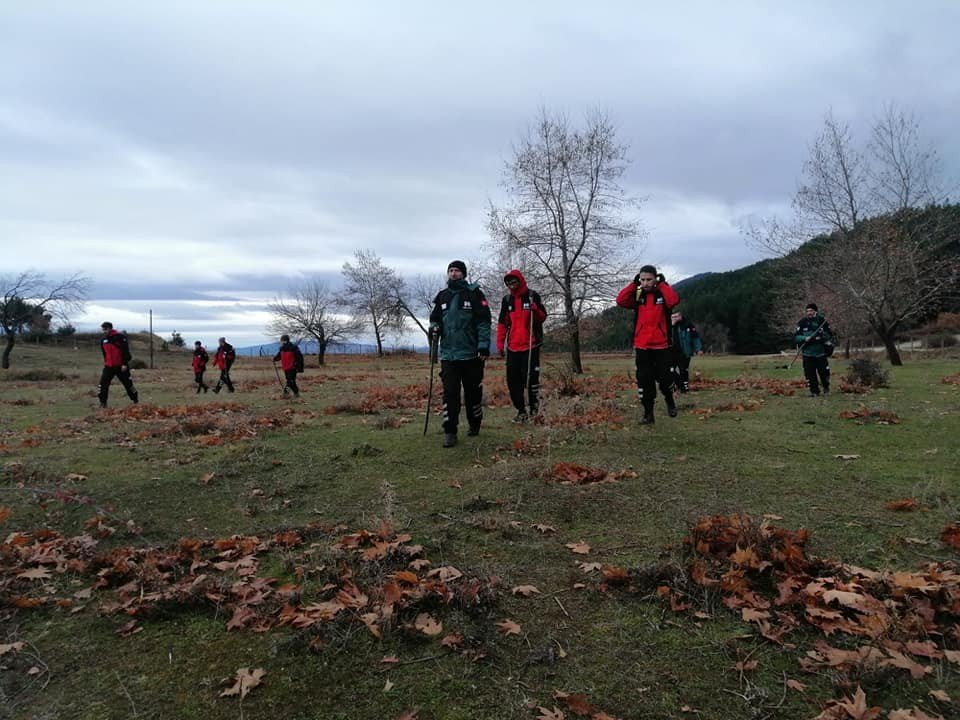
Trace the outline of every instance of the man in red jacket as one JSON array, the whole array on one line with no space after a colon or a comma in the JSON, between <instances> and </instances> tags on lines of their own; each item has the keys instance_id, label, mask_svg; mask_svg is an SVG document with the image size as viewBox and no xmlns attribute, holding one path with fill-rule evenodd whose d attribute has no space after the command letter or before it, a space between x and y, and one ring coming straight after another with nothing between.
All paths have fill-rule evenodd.
<instances>
[{"instance_id":1,"label":"man in red jacket","mask_svg":"<svg viewBox=\"0 0 960 720\"><path fill-rule=\"evenodd\" d=\"M100 379L98 396L101 409L106 408L107 404L110 384L113 378L117 377L125 389L132 403L138 403L138 393L133 384L129 368L131 355L125 334L115 331L111 322L103 322L101 326L103 337L101 341L101 350L103 354L104 364Z\"/></svg>"},{"instance_id":2,"label":"man in red jacket","mask_svg":"<svg viewBox=\"0 0 960 720\"><path fill-rule=\"evenodd\" d=\"M197 395L202 390L205 394L208 390L208 386L204 382L203 377L209 357L207 352L200 341L196 341L192 361L192 367L195 377L195 381L197 385Z\"/></svg>"},{"instance_id":3,"label":"man in red jacket","mask_svg":"<svg viewBox=\"0 0 960 720\"><path fill-rule=\"evenodd\" d=\"M639 397L643 410L642 424L654 424L653 407L658 383L670 416L675 417L678 413L673 399L670 345L670 322L671 308L679 303L679 297L653 265L644 265L631 283L619 292L616 301L618 306L635 310L636 314L634 337L636 376Z\"/></svg>"},{"instance_id":4,"label":"man in red jacket","mask_svg":"<svg viewBox=\"0 0 960 720\"><path fill-rule=\"evenodd\" d=\"M230 369L236 358L234 347L226 341L224 337L218 338L218 347L213 360L214 366L220 369L220 375L217 384L213 389L214 393L219 393L225 384L229 393L233 393L235 388L230 377Z\"/></svg>"},{"instance_id":5,"label":"man in red jacket","mask_svg":"<svg viewBox=\"0 0 960 720\"><path fill-rule=\"evenodd\" d=\"M298 372L302 372L304 367L303 356L297 345L290 342L289 335L283 334L280 339L281 345L273 358L273 362L280 361L285 378L285 385L283 391L285 397L289 389L295 398L299 397L299 390L296 379Z\"/></svg>"},{"instance_id":6,"label":"man in red jacket","mask_svg":"<svg viewBox=\"0 0 960 720\"><path fill-rule=\"evenodd\" d=\"M504 283L509 293L503 297L497 327L497 348L501 357L506 357L506 378L511 400L518 412L513 422L523 423L539 411L539 395L540 351L543 335L542 325L547 316L547 312L538 293L529 289L521 272L513 268L504 277ZM526 411L529 405L529 417Z\"/></svg>"}]
</instances>

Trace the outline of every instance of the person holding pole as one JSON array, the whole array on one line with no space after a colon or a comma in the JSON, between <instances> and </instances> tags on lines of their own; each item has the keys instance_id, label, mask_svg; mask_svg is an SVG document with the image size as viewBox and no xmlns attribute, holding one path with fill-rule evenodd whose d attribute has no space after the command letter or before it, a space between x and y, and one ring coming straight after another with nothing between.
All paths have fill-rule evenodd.
<instances>
[{"instance_id":1,"label":"person holding pole","mask_svg":"<svg viewBox=\"0 0 960 720\"><path fill-rule=\"evenodd\" d=\"M124 388L128 396L133 403L139 403L138 392L134 386L129 367L132 359L126 335L114 330L112 322L106 321L101 324L102 335L101 346L104 362L99 384L98 396L100 408L106 408L108 403L109 387L113 378L117 378Z\"/></svg>"},{"instance_id":2,"label":"person holding pole","mask_svg":"<svg viewBox=\"0 0 960 720\"><path fill-rule=\"evenodd\" d=\"M513 268L504 277L504 283L508 292L502 300L497 329L497 349L500 356L506 358L506 379L511 401L517 411L513 423L525 423L539 412L540 347L543 339L543 323L547 316L547 312L538 293L528 288L525 278L519 270Z\"/></svg>"},{"instance_id":3,"label":"person holding pole","mask_svg":"<svg viewBox=\"0 0 960 720\"><path fill-rule=\"evenodd\" d=\"M219 393L224 385L227 387L228 392L233 393L235 389L232 381L230 377L230 370L236 358L235 348L222 337L218 338L218 347L213 360L214 366L220 369L220 375L217 383L213 390L214 393Z\"/></svg>"},{"instance_id":4,"label":"person holding pole","mask_svg":"<svg viewBox=\"0 0 960 720\"><path fill-rule=\"evenodd\" d=\"M443 447L448 448L457 445L457 433L461 402L461 386L469 427L468 435L475 436L479 434L483 416L483 382L484 364L490 353L491 314L487 300L478 285L466 282L467 271L465 263L456 259L447 266L447 286L436 295L430 318L430 332L439 338L440 375L443 388Z\"/></svg>"},{"instance_id":5,"label":"person holding pole","mask_svg":"<svg viewBox=\"0 0 960 720\"><path fill-rule=\"evenodd\" d=\"M283 334L280 338L281 344L273 359L274 364L279 361L284 374L285 382L283 389L283 394L286 398L288 391L292 393L294 398L299 398L299 388L297 384L297 374L304 370L304 358L298 346L290 341L289 335Z\"/></svg>"},{"instance_id":6,"label":"person holding pole","mask_svg":"<svg viewBox=\"0 0 960 720\"><path fill-rule=\"evenodd\" d=\"M618 306L634 310L635 314L634 340L636 377L639 399L644 412L639 424L651 425L655 422L653 411L658 383L670 417L676 417L677 411L673 395L673 379L670 344L671 338L670 323L671 309L679 303L679 297L653 265L643 265L631 283L618 292L616 300Z\"/></svg>"},{"instance_id":7,"label":"person holding pole","mask_svg":"<svg viewBox=\"0 0 960 720\"><path fill-rule=\"evenodd\" d=\"M197 387L196 393L199 394L202 390L205 394L209 389L204 380L204 375L209 358L209 356L201 341L195 341L195 345L192 360L192 367Z\"/></svg>"},{"instance_id":8,"label":"person holding pole","mask_svg":"<svg viewBox=\"0 0 960 720\"><path fill-rule=\"evenodd\" d=\"M824 315L820 313L816 304L812 302L807 304L804 317L799 320L795 333L795 339L798 349L798 354L802 353L804 374L811 396L819 396L821 392L825 395L829 394L830 378L829 357L833 354L834 342L833 334Z\"/></svg>"}]
</instances>

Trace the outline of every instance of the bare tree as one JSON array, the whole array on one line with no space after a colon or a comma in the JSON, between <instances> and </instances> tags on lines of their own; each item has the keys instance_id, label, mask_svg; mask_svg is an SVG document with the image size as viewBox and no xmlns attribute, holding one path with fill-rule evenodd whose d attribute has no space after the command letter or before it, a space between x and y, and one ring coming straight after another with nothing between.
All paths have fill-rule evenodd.
<instances>
[{"instance_id":1,"label":"bare tree","mask_svg":"<svg viewBox=\"0 0 960 720\"><path fill-rule=\"evenodd\" d=\"M408 282L401 277L393 290L394 299L400 311L415 323L429 340L429 329L421 318L428 318L433 306L433 300L437 292L446 283L446 277L440 276L434 280L419 273Z\"/></svg>"},{"instance_id":2,"label":"bare tree","mask_svg":"<svg viewBox=\"0 0 960 720\"><path fill-rule=\"evenodd\" d=\"M0 277L0 328L6 340L0 367L7 370L10 365L10 356L15 344L17 335L21 334L28 328L48 328L51 317L56 316L66 320L68 312L82 310L90 284L89 279L78 273L64 279L51 281L44 274L32 271L26 271L12 276Z\"/></svg>"},{"instance_id":3,"label":"bare tree","mask_svg":"<svg viewBox=\"0 0 960 720\"><path fill-rule=\"evenodd\" d=\"M406 315L397 302L397 289L402 287L403 281L394 270L384 265L378 255L373 250L357 250L354 254L354 262L345 262L342 271L345 279L344 300L354 313L354 317L365 326L372 330L376 341L378 356L383 356L383 341L386 334L391 332L402 333Z\"/></svg>"},{"instance_id":4,"label":"bare tree","mask_svg":"<svg viewBox=\"0 0 960 720\"><path fill-rule=\"evenodd\" d=\"M326 350L331 343L342 342L362 332L362 324L350 317L337 314L338 300L323 281L311 279L296 287L289 289L288 298L278 298L268 304L267 308L274 316L268 327L268 332L278 335L287 334L301 339L310 338L317 342L318 347L317 354L319 364L324 366Z\"/></svg>"},{"instance_id":5,"label":"bare tree","mask_svg":"<svg viewBox=\"0 0 960 720\"><path fill-rule=\"evenodd\" d=\"M628 197L618 183L627 166L627 147L617 142L615 127L600 111L587 118L584 129L573 129L564 115L552 115L543 109L534 127L525 135L504 168L502 184L509 196L508 206L490 206L488 219L493 251L504 266L521 267L532 283L538 285L545 302L559 307L563 324L560 329L570 339L571 367L575 373L582 373L579 323L585 312L593 309L616 292L628 266L635 265L639 222L629 214L638 207L638 201Z\"/></svg>"},{"instance_id":6,"label":"bare tree","mask_svg":"<svg viewBox=\"0 0 960 720\"><path fill-rule=\"evenodd\" d=\"M940 164L935 151L921 144L918 126L910 115L890 105L875 122L870 139L861 150L854 141L849 127L828 114L803 169L803 181L793 201L794 219L788 223L772 218L746 227L749 242L790 260L794 273L805 277L812 295L819 293L835 301L850 327L866 325L879 337L893 366L902 364L895 337L903 328L936 311L957 289L960 267L955 250L959 214L937 206L946 199L939 188Z\"/></svg>"}]
</instances>

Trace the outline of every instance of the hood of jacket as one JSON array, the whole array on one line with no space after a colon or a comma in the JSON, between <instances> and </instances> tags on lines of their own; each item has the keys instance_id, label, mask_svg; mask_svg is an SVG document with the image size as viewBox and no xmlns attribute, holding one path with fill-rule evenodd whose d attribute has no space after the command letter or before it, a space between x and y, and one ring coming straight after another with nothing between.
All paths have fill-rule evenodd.
<instances>
[{"instance_id":1,"label":"hood of jacket","mask_svg":"<svg viewBox=\"0 0 960 720\"><path fill-rule=\"evenodd\" d=\"M520 282L516 287L508 289L513 296L521 296L528 292L528 287L524 277L519 269L513 269L504 275L504 282L509 278L515 278Z\"/></svg>"}]
</instances>

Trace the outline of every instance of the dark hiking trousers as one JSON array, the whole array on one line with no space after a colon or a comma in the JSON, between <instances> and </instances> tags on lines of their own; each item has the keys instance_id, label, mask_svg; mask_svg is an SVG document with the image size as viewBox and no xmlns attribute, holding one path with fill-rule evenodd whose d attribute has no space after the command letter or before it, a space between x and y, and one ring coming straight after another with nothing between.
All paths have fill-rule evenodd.
<instances>
[{"instance_id":1,"label":"dark hiking trousers","mask_svg":"<svg viewBox=\"0 0 960 720\"><path fill-rule=\"evenodd\" d=\"M216 388L218 391L222 385L226 386L229 392L234 392L234 386L229 375L230 369L232 363L228 363L221 371Z\"/></svg>"},{"instance_id":2,"label":"dark hiking trousers","mask_svg":"<svg viewBox=\"0 0 960 720\"><path fill-rule=\"evenodd\" d=\"M472 429L479 429L483 415L483 387L484 363L479 357L474 359L453 361L442 360L440 375L443 387L443 431L448 434L456 434L461 406L461 387L463 391L463 402L466 406L467 421Z\"/></svg>"},{"instance_id":3,"label":"dark hiking trousers","mask_svg":"<svg viewBox=\"0 0 960 720\"><path fill-rule=\"evenodd\" d=\"M284 394L289 389L295 396L299 396L299 390L296 379L297 377L297 372L294 368L293 370L283 370L286 384L284 390Z\"/></svg>"},{"instance_id":4,"label":"dark hiking trousers","mask_svg":"<svg viewBox=\"0 0 960 720\"><path fill-rule=\"evenodd\" d=\"M205 385L204 380L204 371L194 373L195 377L195 382L197 385L197 393L201 392L201 389L205 390L207 386Z\"/></svg>"},{"instance_id":5,"label":"dark hiking trousers","mask_svg":"<svg viewBox=\"0 0 960 720\"><path fill-rule=\"evenodd\" d=\"M538 410L538 405L540 366L540 348L534 348L529 351L506 351L506 374L507 384L512 404L518 412L522 413L526 412L527 407L524 402L528 402L530 414L536 414ZM528 365L530 370L529 385L529 393L526 399L528 378L527 379Z\"/></svg>"},{"instance_id":6,"label":"dark hiking trousers","mask_svg":"<svg viewBox=\"0 0 960 720\"><path fill-rule=\"evenodd\" d=\"M673 384L672 361L672 350L668 349L635 349L636 378L639 398L646 415L652 413L656 394L657 384L668 405L672 404L673 400L672 388Z\"/></svg>"},{"instance_id":7,"label":"dark hiking trousers","mask_svg":"<svg viewBox=\"0 0 960 720\"><path fill-rule=\"evenodd\" d=\"M821 392L821 385L824 392L829 392L830 384L830 375L829 360L827 356L813 357L803 356L803 365L804 375L810 391L812 395L819 395Z\"/></svg>"},{"instance_id":8,"label":"dark hiking trousers","mask_svg":"<svg viewBox=\"0 0 960 720\"><path fill-rule=\"evenodd\" d=\"M138 393L133 383L129 369L124 370L119 367L107 367L105 366L102 371L99 384L99 391L98 395L101 406L106 406L108 401L109 387L113 378L116 377L126 390L128 396L134 403L138 402Z\"/></svg>"},{"instance_id":9,"label":"dark hiking trousers","mask_svg":"<svg viewBox=\"0 0 960 720\"><path fill-rule=\"evenodd\" d=\"M682 392L687 392L689 389L689 369L691 358L681 353L678 353L676 359L676 365L678 373L678 389Z\"/></svg>"}]
</instances>

